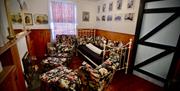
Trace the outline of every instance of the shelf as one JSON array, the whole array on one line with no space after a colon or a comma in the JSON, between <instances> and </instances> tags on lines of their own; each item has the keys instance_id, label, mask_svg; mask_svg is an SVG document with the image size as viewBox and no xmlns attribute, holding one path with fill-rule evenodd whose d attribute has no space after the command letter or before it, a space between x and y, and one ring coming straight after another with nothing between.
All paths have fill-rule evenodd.
<instances>
[{"instance_id":1,"label":"shelf","mask_svg":"<svg viewBox=\"0 0 180 91\"><path fill-rule=\"evenodd\" d=\"M0 74L0 84L3 82L10 73L16 70L16 69L15 65L10 65L12 66L7 66L3 67L3 70Z\"/></svg>"},{"instance_id":2,"label":"shelf","mask_svg":"<svg viewBox=\"0 0 180 91\"><path fill-rule=\"evenodd\" d=\"M31 31L26 31L19 33L16 35L16 39L15 37L14 39L9 41L2 47L0 47L0 56L2 54L11 47L16 44L17 41L24 36L28 35L30 32Z\"/></svg>"}]
</instances>

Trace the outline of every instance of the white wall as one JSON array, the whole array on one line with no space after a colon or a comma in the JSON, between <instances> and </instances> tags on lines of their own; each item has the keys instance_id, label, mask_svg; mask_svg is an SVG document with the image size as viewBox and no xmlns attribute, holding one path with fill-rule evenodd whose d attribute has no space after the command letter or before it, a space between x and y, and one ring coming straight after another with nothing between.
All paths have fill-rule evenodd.
<instances>
[{"instance_id":1,"label":"white wall","mask_svg":"<svg viewBox=\"0 0 180 91\"><path fill-rule=\"evenodd\" d=\"M19 40L17 41L17 45L18 51L20 58L20 60L22 60L22 59L25 54L28 50L27 47L26 40L25 36L23 37ZM22 61L21 62L21 66L24 72L24 67L23 66Z\"/></svg>"},{"instance_id":2,"label":"white wall","mask_svg":"<svg viewBox=\"0 0 180 91\"><path fill-rule=\"evenodd\" d=\"M77 20L78 26L76 27L81 28L94 28L95 22L95 12L96 2L92 1L82 0L68 0L76 3L77 3ZM26 26L27 28L34 29L50 29L49 24L35 24L34 21L34 15L37 14L46 14L48 15L49 10L48 6L49 6L48 4L49 0L25 0L27 4L28 8L29 9L25 12L28 13L32 13L33 17L33 25L31 26ZM18 6L18 2L17 4L16 0L12 0L11 7L12 12L11 10L12 15L14 13L20 12L20 10ZM86 11L90 12L90 21L88 22L82 22L82 11ZM15 24L17 25L14 24L13 26L15 29L22 28L22 25L18 24L20 25Z\"/></svg>"},{"instance_id":3,"label":"white wall","mask_svg":"<svg viewBox=\"0 0 180 91\"><path fill-rule=\"evenodd\" d=\"M133 0L135 1L134 4L135 2L134 6L135 5L133 9L128 9L127 6L127 1L129 0L122 0L122 8L119 10L118 11L116 7L117 1L118 0L100 0L99 2L98 0L97 6L101 6L100 7L100 13L97 13L97 7L96 8L96 12L97 16L101 18L103 15L108 16L106 15L111 15L113 16L113 20L111 21L100 21L96 22L96 28L108 30L116 32L118 32L130 34L135 34L135 31L137 19L139 5L139 1L141 0ZM125 22L124 17L126 13L135 13L134 20L132 21L126 21ZM114 21L114 17L117 15L121 15L122 17L121 21ZM109 6L110 1L111 2L113 2L113 10L111 12L108 10ZM106 4L106 11L104 12L102 12L102 8L103 4Z\"/></svg>"},{"instance_id":4,"label":"white wall","mask_svg":"<svg viewBox=\"0 0 180 91\"><path fill-rule=\"evenodd\" d=\"M95 23L96 9L96 2L94 1L80 0L78 0L77 3L77 12L78 26L76 27L81 28L94 28L96 23ZM89 22L83 22L82 19L82 12L85 11L90 12L90 17L89 20L90 18Z\"/></svg>"}]
</instances>

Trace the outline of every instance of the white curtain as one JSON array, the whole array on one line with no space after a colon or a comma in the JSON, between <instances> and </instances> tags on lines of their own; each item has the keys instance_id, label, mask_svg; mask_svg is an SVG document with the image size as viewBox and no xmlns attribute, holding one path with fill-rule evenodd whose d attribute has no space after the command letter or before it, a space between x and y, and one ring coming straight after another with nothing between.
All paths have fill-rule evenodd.
<instances>
[{"instance_id":1,"label":"white curtain","mask_svg":"<svg viewBox=\"0 0 180 91\"><path fill-rule=\"evenodd\" d=\"M76 35L76 4L73 2L58 0L50 0L49 4L50 6L50 11L49 9L50 13L49 11L50 18L49 18L51 30L51 39L54 41L56 37L56 35Z\"/></svg>"}]
</instances>

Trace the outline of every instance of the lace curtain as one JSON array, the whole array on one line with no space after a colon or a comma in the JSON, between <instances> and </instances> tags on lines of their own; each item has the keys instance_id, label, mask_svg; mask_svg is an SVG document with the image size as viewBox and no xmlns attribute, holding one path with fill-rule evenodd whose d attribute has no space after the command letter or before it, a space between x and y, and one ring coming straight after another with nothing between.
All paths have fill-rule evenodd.
<instances>
[{"instance_id":1,"label":"lace curtain","mask_svg":"<svg viewBox=\"0 0 180 91\"><path fill-rule=\"evenodd\" d=\"M55 40L56 35L76 35L76 4L72 2L59 0L50 0L50 11L49 9L50 17L50 24L51 30L52 40Z\"/></svg>"}]
</instances>

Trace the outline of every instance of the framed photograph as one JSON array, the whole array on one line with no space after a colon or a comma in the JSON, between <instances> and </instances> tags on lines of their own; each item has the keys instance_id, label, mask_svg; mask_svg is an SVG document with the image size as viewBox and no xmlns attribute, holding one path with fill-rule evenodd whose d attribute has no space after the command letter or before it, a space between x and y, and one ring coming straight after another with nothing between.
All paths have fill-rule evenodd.
<instances>
[{"instance_id":1,"label":"framed photograph","mask_svg":"<svg viewBox=\"0 0 180 91\"><path fill-rule=\"evenodd\" d=\"M128 0L127 8L128 8L131 9L129 8L134 8L134 0Z\"/></svg>"},{"instance_id":2,"label":"framed photograph","mask_svg":"<svg viewBox=\"0 0 180 91\"><path fill-rule=\"evenodd\" d=\"M96 7L98 8L98 13L100 13L100 6Z\"/></svg>"},{"instance_id":3,"label":"framed photograph","mask_svg":"<svg viewBox=\"0 0 180 91\"><path fill-rule=\"evenodd\" d=\"M103 12L105 12L106 8L106 4L103 4L102 11Z\"/></svg>"},{"instance_id":4,"label":"framed photograph","mask_svg":"<svg viewBox=\"0 0 180 91\"><path fill-rule=\"evenodd\" d=\"M117 0L117 5L116 3L117 10L120 10L122 7L122 0Z\"/></svg>"},{"instance_id":5,"label":"framed photograph","mask_svg":"<svg viewBox=\"0 0 180 91\"><path fill-rule=\"evenodd\" d=\"M83 11L82 14L82 21L88 22L90 18L90 13L86 11Z\"/></svg>"},{"instance_id":6,"label":"framed photograph","mask_svg":"<svg viewBox=\"0 0 180 91\"><path fill-rule=\"evenodd\" d=\"M32 14L30 13L24 13L25 24L28 25L33 25Z\"/></svg>"},{"instance_id":7,"label":"framed photograph","mask_svg":"<svg viewBox=\"0 0 180 91\"><path fill-rule=\"evenodd\" d=\"M121 21L122 19L122 14L117 14L116 16L115 14L114 20L117 21Z\"/></svg>"},{"instance_id":8,"label":"framed photograph","mask_svg":"<svg viewBox=\"0 0 180 91\"><path fill-rule=\"evenodd\" d=\"M126 13L124 19L126 21L133 21L134 19L134 14L136 13Z\"/></svg>"},{"instance_id":9,"label":"framed photograph","mask_svg":"<svg viewBox=\"0 0 180 91\"><path fill-rule=\"evenodd\" d=\"M108 15L107 17L107 21L112 21L112 15Z\"/></svg>"},{"instance_id":10,"label":"framed photograph","mask_svg":"<svg viewBox=\"0 0 180 91\"><path fill-rule=\"evenodd\" d=\"M22 18L20 13L14 13L16 14L12 14L11 17L10 15L12 23L15 24L22 24Z\"/></svg>"},{"instance_id":11,"label":"framed photograph","mask_svg":"<svg viewBox=\"0 0 180 91\"><path fill-rule=\"evenodd\" d=\"M113 9L113 2L109 3L109 11L112 11Z\"/></svg>"},{"instance_id":12,"label":"framed photograph","mask_svg":"<svg viewBox=\"0 0 180 91\"><path fill-rule=\"evenodd\" d=\"M101 18L102 18L102 21L105 21L106 17L104 14Z\"/></svg>"},{"instance_id":13,"label":"framed photograph","mask_svg":"<svg viewBox=\"0 0 180 91\"><path fill-rule=\"evenodd\" d=\"M35 24L48 24L48 16L45 14L35 14L34 17Z\"/></svg>"},{"instance_id":14,"label":"framed photograph","mask_svg":"<svg viewBox=\"0 0 180 91\"><path fill-rule=\"evenodd\" d=\"M97 15L96 17L96 21L100 21L100 19Z\"/></svg>"}]
</instances>

